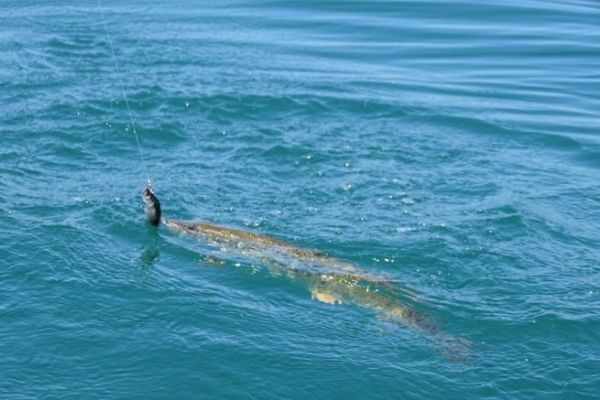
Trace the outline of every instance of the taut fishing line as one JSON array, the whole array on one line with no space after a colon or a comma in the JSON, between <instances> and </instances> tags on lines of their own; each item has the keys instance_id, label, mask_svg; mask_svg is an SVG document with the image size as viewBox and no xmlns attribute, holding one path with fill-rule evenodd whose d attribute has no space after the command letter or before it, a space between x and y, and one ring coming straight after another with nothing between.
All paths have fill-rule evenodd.
<instances>
[{"instance_id":1,"label":"taut fishing line","mask_svg":"<svg viewBox=\"0 0 600 400\"><path fill-rule=\"evenodd\" d=\"M148 185L151 185L151 180L148 172L147 165L144 159L140 142L136 127L131 110L127 93L121 78L121 71L114 49L112 40L108 28L108 26L104 12L102 7L101 0L98 0L98 8L100 12L105 32L106 37L110 50L115 70L117 74L117 81L123 98L125 103L129 119L136 142L141 165L146 175Z\"/></svg>"}]
</instances>

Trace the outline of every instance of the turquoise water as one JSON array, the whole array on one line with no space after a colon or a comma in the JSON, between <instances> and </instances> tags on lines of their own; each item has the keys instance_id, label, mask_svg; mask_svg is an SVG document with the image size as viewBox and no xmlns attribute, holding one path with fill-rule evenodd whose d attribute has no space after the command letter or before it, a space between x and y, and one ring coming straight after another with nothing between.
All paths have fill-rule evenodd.
<instances>
[{"instance_id":1,"label":"turquoise water","mask_svg":"<svg viewBox=\"0 0 600 400\"><path fill-rule=\"evenodd\" d=\"M318 1L124 2L4 1L0 3L0 324L0 397L4 399L194 399L198 398L301 399L480 399L594 399L600 390L600 46L600 5L595 1ZM449 334L472 343L468 360L445 358L436 343L421 332L379 317L371 310L347 304L330 305L313 300L307 287L258 263L224 255L224 265L206 261L206 247L145 223L139 192L149 175L168 217L205 220L273 235L303 247L316 248L371 272L390 276L402 296ZM125 89L142 147L138 150L120 85Z\"/></svg>"}]
</instances>

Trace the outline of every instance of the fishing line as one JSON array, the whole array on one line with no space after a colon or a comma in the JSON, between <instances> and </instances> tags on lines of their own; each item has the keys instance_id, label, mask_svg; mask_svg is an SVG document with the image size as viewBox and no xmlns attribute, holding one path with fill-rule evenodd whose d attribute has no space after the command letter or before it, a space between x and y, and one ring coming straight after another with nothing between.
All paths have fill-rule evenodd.
<instances>
[{"instance_id":1,"label":"fishing line","mask_svg":"<svg viewBox=\"0 0 600 400\"><path fill-rule=\"evenodd\" d=\"M117 73L117 81L123 98L125 103L129 119L136 142L141 165L147 177L147 183L151 186L151 181L146 162L145 162L138 134L129 102L128 96L121 78L122 73L115 53L112 40L108 28L108 26L104 12L102 7L101 0L98 0L98 8L100 12L104 28L107 41L108 42L115 70Z\"/></svg>"}]
</instances>

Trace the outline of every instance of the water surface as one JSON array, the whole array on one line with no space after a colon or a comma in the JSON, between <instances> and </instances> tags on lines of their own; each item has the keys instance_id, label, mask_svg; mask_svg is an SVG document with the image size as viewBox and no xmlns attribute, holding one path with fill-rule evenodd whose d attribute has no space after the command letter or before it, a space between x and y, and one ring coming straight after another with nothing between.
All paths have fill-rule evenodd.
<instances>
[{"instance_id":1,"label":"water surface","mask_svg":"<svg viewBox=\"0 0 600 400\"><path fill-rule=\"evenodd\" d=\"M600 143L598 136L600 101L600 8L595 1L312 1L131 2L4 1L0 5L0 243L0 394L5 399L78 398L273 398L444 398L594 398L600 388L600 266ZM390 276L406 297L447 331L473 343L470 361L457 363L443 356L422 333L378 318L374 312L351 305L331 305L314 301L305 285L271 273L260 264L231 259L221 266L206 261L206 247L145 225L139 192L149 175L168 215L184 219L203 219L273 235L303 247L316 248L372 272ZM130 120L134 121L141 144L138 151ZM121 88L129 99L130 119Z\"/></svg>"}]
</instances>

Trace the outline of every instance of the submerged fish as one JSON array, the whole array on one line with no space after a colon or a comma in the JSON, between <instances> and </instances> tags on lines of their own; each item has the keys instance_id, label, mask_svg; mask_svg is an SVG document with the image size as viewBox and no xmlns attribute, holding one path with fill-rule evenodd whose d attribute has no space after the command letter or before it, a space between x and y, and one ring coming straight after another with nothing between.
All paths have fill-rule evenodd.
<instances>
[{"instance_id":1,"label":"submerged fish","mask_svg":"<svg viewBox=\"0 0 600 400\"><path fill-rule=\"evenodd\" d=\"M330 304L348 303L373 310L380 316L386 319L400 322L412 328L425 333L436 342L443 345L442 352L450 358L456 360L465 358L469 347L468 341L458 339L443 332L424 314L402 302L395 295L395 287L385 275L371 273L348 262L332 257L321 251L298 247L288 242L266 235L236 228L225 227L202 221L185 221L163 218L160 203L149 184L142 192L147 218L150 224L157 226L161 224L178 233L194 237L209 245L259 261L276 273L283 274L293 279L300 279L307 283L313 299ZM210 256L207 261L217 262L217 258Z\"/></svg>"}]
</instances>

